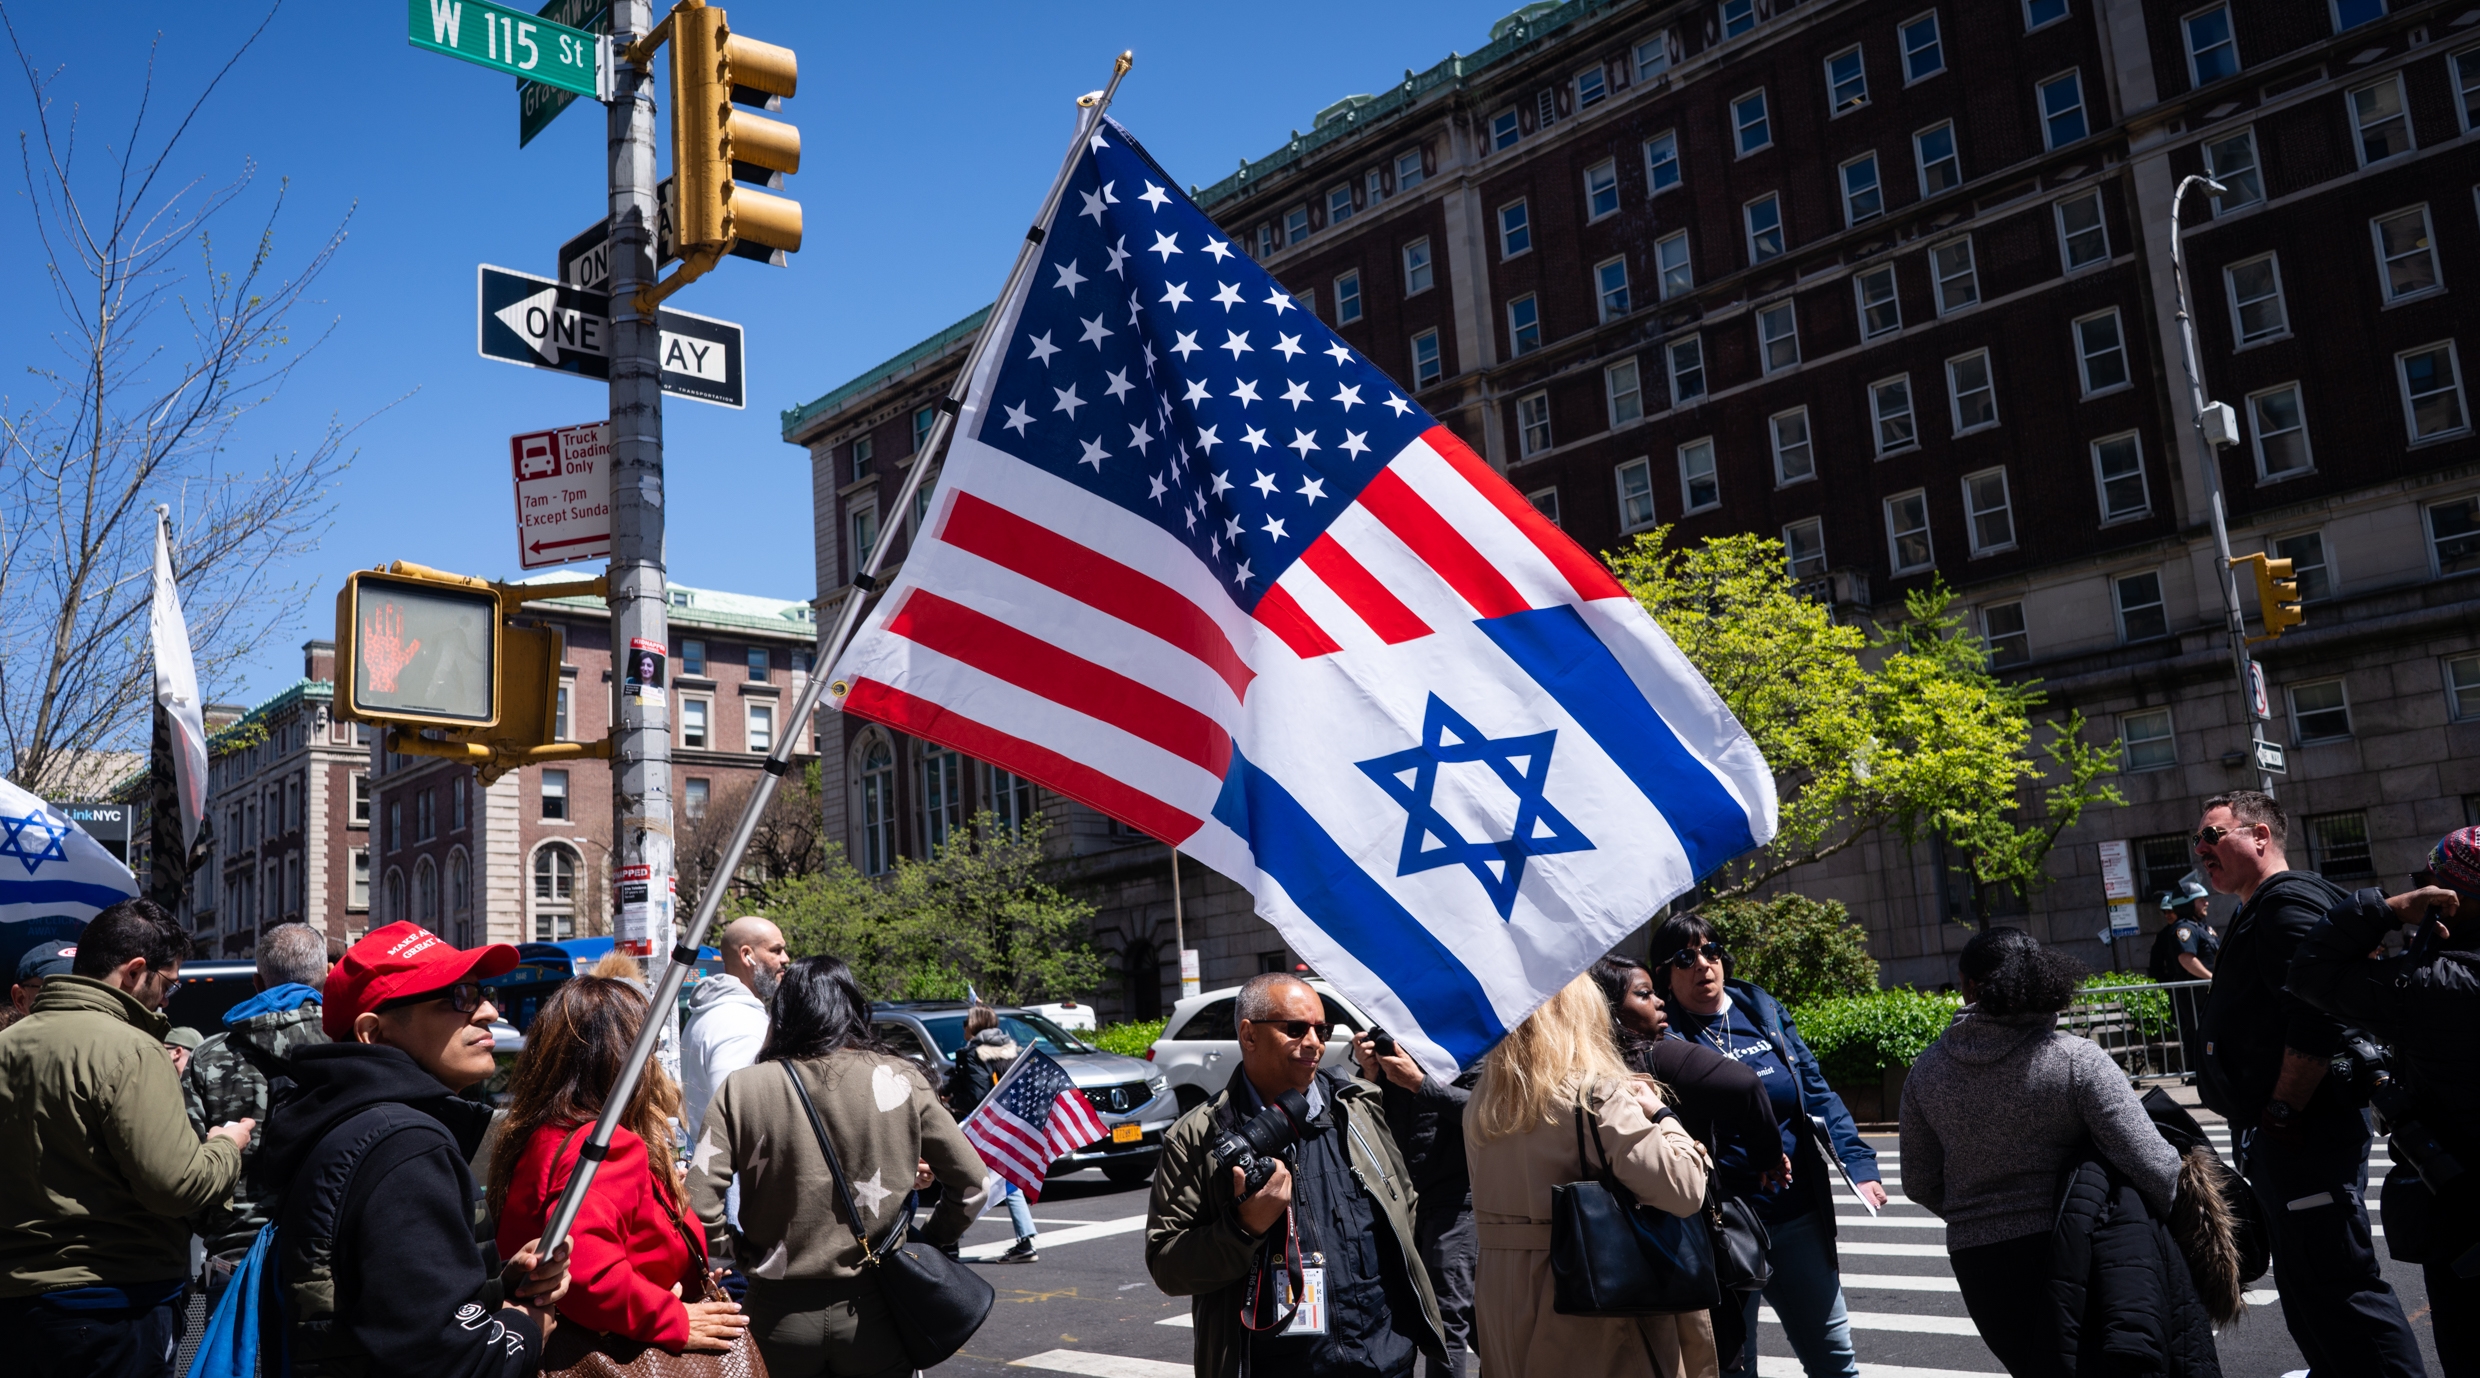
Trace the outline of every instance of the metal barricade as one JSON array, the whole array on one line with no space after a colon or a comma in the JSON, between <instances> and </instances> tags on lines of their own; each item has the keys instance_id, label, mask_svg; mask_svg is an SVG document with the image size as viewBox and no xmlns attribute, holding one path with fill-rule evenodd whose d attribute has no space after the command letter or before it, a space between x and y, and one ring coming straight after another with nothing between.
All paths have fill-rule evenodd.
<instances>
[{"instance_id":1,"label":"metal barricade","mask_svg":"<svg viewBox=\"0 0 2480 1378\"><path fill-rule=\"evenodd\" d=\"M2058 1028L2090 1039L2113 1057L2136 1084L2193 1082L2198 1058L2202 1058L2201 1015L2209 980L2086 987L2059 1017Z\"/></svg>"}]
</instances>

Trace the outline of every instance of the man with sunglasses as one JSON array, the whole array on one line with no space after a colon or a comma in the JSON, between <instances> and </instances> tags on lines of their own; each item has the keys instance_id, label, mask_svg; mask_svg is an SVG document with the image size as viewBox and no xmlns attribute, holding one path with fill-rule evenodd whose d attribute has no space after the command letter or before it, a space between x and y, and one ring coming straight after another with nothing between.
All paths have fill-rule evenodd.
<instances>
[{"instance_id":1,"label":"man with sunglasses","mask_svg":"<svg viewBox=\"0 0 2480 1378\"><path fill-rule=\"evenodd\" d=\"M285 1294L292 1372L299 1378L437 1375L441 1378L518 1378L536 1373L566 1281L567 1251L543 1261L533 1240L496 1270L477 1244L474 1225L475 1186L467 1166L491 1122L491 1106L459 1094L489 1078L495 1067L491 1026L498 1015L479 983L518 965L518 951L505 943L461 951L408 921L377 929L348 950L325 980L321 1024L336 1042L300 1048L288 1060L292 1078L279 1084L260 1152L260 1178L277 1193L275 1265Z\"/></svg>"},{"instance_id":2,"label":"man with sunglasses","mask_svg":"<svg viewBox=\"0 0 2480 1378\"><path fill-rule=\"evenodd\" d=\"M2227 927L2202 1016L2204 1047L2197 1083L2202 1104L2229 1120L2239 1158L2271 1237L2274 1274L2287 1326L2314 1374L2422 1375L2425 1369L2412 1331L2372 1252L2363 1185L2371 1135L2359 1103L2343 1079L2327 1077L2330 1059L2344 1048L2344 1025L2287 989L2290 967L2303 938L2351 895L2319 874L2290 868L2286 854L2287 814L2270 795L2242 789L2210 797L2191 840L2207 884L2242 901Z\"/></svg>"}]
</instances>

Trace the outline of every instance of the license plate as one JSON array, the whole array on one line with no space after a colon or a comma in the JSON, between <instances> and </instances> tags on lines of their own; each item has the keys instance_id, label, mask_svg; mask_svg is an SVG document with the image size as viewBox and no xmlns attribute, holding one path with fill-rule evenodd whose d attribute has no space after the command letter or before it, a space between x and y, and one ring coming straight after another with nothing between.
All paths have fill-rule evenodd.
<instances>
[{"instance_id":1,"label":"license plate","mask_svg":"<svg viewBox=\"0 0 2480 1378\"><path fill-rule=\"evenodd\" d=\"M1114 1126L1111 1132L1111 1142L1116 1144L1137 1142L1141 1140L1143 1131L1139 1124L1127 1123Z\"/></svg>"}]
</instances>

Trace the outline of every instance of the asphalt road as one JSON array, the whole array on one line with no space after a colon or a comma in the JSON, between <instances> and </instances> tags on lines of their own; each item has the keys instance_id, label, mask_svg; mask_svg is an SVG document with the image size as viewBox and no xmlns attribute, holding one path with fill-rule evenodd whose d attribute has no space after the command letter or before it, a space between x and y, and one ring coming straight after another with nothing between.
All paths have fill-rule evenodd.
<instances>
[{"instance_id":1,"label":"asphalt road","mask_svg":"<svg viewBox=\"0 0 2480 1378\"><path fill-rule=\"evenodd\" d=\"M982 1266L999 1293L992 1315L963 1354L934 1370L937 1375L1019 1378L1045 1373L1083 1374L1096 1378L1171 1378L1191 1372L1187 1300L1164 1297L1152 1286L1142 1263L1142 1235L1147 1189L1114 1187L1089 1171L1053 1180L1033 1212L1041 1233L1038 1263ZM1873 1136L1893 1199L1883 1216L1872 1221L1853 1199L1838 1202L1841 1260L1862 1378L1990 1378L2004 1371L1977 1336L1956 1289L1936 1218L1902 1198L1900 1157L1892 1135ZM2250 1292L2251 1310L2219 1336L2222 1370L2234 1378L2274 1378L2306 1367L2284 1326L2270 1274ZM2438 1372L2419 1271L2387 1260L2386 1274L2412 1315L2431 1373ZM1760 1378L1799 1378L1801 1367L1770 1314L1760 1337ZM994 1211L967 1234L966 1249L996 1255L1013 1237L1004 1212ZM2373 1192L2390 1164L2381 1139L2371 1169ZM2230 1152L2221 1125L2210 1125L2227 1162Z\"/></svg>"}]
</instances>

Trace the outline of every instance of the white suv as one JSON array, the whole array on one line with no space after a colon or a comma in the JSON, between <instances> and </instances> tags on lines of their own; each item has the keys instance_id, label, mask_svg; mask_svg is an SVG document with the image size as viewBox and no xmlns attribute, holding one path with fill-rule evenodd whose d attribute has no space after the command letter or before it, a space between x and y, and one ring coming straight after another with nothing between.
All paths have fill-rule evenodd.
<instances>
[{"instance_id":1,"label":"white suv","mask_svg":"<svg viewBox=\"0 0 2480 1378\"><path fill-rule=\"evenodd\" d=\"M1168 1080L1183 1114L1225 1088L1238 1064L1236 1000L1240 988L1232 987L1185 998L1177 1002L1162 1034L1144 1055ZM1349 1046L1353 1034L1371 1028L1374 1023L1325 981L1311 977L1307 982L1323 1001L1330 1032L1320 1066L1341 1076L1355 1074Z\"/></svg>"}]
</instances>

